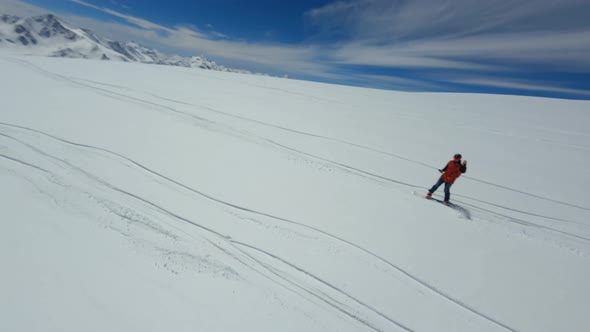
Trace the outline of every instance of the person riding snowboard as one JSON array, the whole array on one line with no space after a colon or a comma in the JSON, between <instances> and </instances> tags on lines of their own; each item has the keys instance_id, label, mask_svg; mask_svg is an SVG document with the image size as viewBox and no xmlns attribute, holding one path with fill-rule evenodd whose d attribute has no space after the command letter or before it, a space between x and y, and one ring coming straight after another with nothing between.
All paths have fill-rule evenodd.
<instances>
[{"instance_id":1,"label":"person riding snowboard","mask_svg":"<svg viewBox=\"0 0 590 332\"><path fill-rule=\"evenodd\" d=\"M450 188L454 182L461 174L466 172L467 166L467 161L463 161L461 164L461 154L455 154L453 160L449 161L447 165L443 169L439 169L439 171L442 175L437 182L429 191L426 198L431 199L433 194L443 183L445 184L444 191L445 193L444 204L448 205L450 197Z\"/></svg>"}]
</instances>

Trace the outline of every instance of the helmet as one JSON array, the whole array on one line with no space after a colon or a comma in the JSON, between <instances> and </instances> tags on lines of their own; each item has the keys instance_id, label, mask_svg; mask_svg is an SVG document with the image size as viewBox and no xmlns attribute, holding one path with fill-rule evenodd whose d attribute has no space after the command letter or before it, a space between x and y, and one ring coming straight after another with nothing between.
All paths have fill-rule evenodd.
<instances>
[{"instance_id":1,"label":"helmet","mask_svg":"<svg viewBox=\"0 0 590 332\"><path fill-rule=\"evenodd\" d=\"M454 159L455 158L461 159L462 158L461 154L458 153L454 155Z\"/></svg>"}]
</instances>

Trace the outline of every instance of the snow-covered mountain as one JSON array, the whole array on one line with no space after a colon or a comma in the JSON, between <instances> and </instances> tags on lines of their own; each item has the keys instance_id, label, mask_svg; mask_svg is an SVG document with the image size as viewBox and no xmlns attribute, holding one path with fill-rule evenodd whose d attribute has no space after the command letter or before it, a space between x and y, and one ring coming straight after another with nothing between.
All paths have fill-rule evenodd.
<instances>
[{"instance_id":1,"label":"snow-covered mountain","mask_svg":"<svg viewBox=\"0 0 590 332\"><path fill-rule=\"evenodd\" d=\"M10 15L0 15L0 49L15 54L25 54L58 57L108 60L166 65L245 73L251 73L244 70L230 69L200 56L185 57L165 54L157 50L148 48L134 42L125 42L115 41L102 37L87 29L73 27L55 15L49 14L45 15L23 18Z\"/></svg>"}]
</instances>

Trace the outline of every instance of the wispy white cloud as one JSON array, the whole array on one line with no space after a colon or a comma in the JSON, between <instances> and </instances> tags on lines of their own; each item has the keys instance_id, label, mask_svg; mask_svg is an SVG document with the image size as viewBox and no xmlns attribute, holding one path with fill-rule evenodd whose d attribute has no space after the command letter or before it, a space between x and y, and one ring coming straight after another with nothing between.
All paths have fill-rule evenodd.
<instances>
[{"instance_id":1,"label":"wispy white cloud","mask_svg":"<svg viewBox=\"0 0 590 332\"><path fill-rule=\"evenodd\" d=\"M0 12L4 14L8 14L13 15L24 17L28 16L32 16L45 14L52 11L51 10L29 4L29 3L19 0L0 0Z\"/></svg>"},{"instance_id":2,"label":"wispy white cloud","mask_svg":"<svg viewBox=\"0 0 590 332\"><path fill-rule=\"evenodd\" d=\"M419 91L449 91L448 87L445 87L444 83L401 77L370 74L356 74L355 78L363 83L364 86L369 86L406 91L410 91L414 92Z\"/></svg>"},{"instance_id":3,"label":"wispy white cloud","mask_svg":"<svg viewBox=\"0 0 590 332\"><path fill-rule=\"evenodd\" d=\"M317 34L324 35L340 33L342 38L347 39L380 42L389 42L422 39L427 39L432 37L453 38L478 34L540 31L573 30L588 27L586 15L590 5L586 0L537 0L533 3L525 0L488 0L484 2L468 0L339 0L309 11L306 15L309 24L315 26Z\"/></svg>"},{"instance_id":4,"label":"wispy white cloud","mask_svg":"<svg viewBox=\"0 0 590 332\"><path fill-rule=\"evenodd\" d=\"M329 54L330 58L334 63L352 65L362 65L384 67L426 68L440 68L470 70L489 70L498 69L498 66L479 64L461 59L451 59L448 54L444 55L440 52L424 52L420 50L423 45L381 45L383 46L353 42L344 44L333 49Z\"/></svg>"},{"instance_id":5,"label":"wispy white cloud","mask_svg":"<svg viewBox=\"0 0 590 332\"><path fill-rule=\"evenodd\" d=\"M131 9L131 7L123 3L120 3L116 1L112 0L111 1L111 3L116 6L126 9Z\"/></svg>"},{"instance_id":6,"label":"wispy white cloud","mask_svg":"<svg viewBox=\"0 0 590 332\"><path fill-rule=\"evenodd\" d=\"M498 35L474 36L457 39L441 40L416 40L403 43L387 45L378 45L356 42L343 43L331 53L333 61L344 64L371 65L376 66L426 68L441 68L471 70L491 70L512 69L516 66L525 65L549 65L560 70L573 70L590 72L590 30L559 33L513 33L505 35Z\"/></svg>"},{"instance_id":7,"label":"wispy white cloud","mask_svg":"<svg viewBox=\"0 0 590 332\"><path fill-rule=\"evenodd\" d=\"M532 91L539 91L559 93L574 95L581 95L590 96L590 91L586 90L567 88L556 86L551 86L536 84L532 84L528 82L510 81L505 80L489 79L473 78L471 79L453 79L452 82L456 83L492 87L514 89Z\"/></svg>"},{"instance_id":8,"label":"wispy white cloud","mask_svg":"<svg viewBox=\"0 0 590 332\"><path fill-rule=\"evenodd\" d=\"M144 19L129 15L124 14L114 10L104 7L97 6L81 0L69 0L74 3L75 3L104 12L113 16L118 17L127 21L128 22L144 29L153 30L157 30L169 32L174 32L174 30L153 22Z\"/></svg>"},{"instance_id":9,"label":"wispy white cloud","mask_svg":"<svg viewBox=\"0 0 590 332\"><path fill-rule=\"evenodd\" d=\"M392 0L350 0L334 2L306 13L308 26L314 33L314 39L328 41L337 38L339 43L333 54L335 60L341 63L363 65L463 69L485 69L474 67L474 62L483 63L491 60L497 65L511 66L515 61L520 63L561 65L565 68L590 71L590 20L586 17L590 10L590 3L586 0L538 0L533 3L529 1L499 0L478 1L466 0L416 0L412 1Z\"/></svg>"}]
</instances>

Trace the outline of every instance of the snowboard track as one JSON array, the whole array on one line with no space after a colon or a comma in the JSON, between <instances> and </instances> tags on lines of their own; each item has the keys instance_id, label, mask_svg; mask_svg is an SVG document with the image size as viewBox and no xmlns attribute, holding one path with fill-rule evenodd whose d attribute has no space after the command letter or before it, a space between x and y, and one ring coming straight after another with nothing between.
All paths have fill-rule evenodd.
<instances>
[{"instance_id":1,"label":"snowboard track","mask_svg":"<svg viewBox=\"0 0 590 332\"><path fill-rule=\"evenodd\" d=\"M111 190L132 198L177 220L181 221L213 235L225 243L229 243L233 248L269 272L327 304L331 307L373 330L381 332L386 331L376 327L373 323L361 317L353 312L355 310L343 308L344 304L337 305L336 300L332 299L328 300L326 294L323 296L281 276L272 270L273 269L240 248L238 245L255 249L255 247L233 240L227 236L211 228L177 214L167 209L140 196L111 184L92 174L76 166L65 160L47 153L27 143L7 135L2 134L2 136L12 139L38 153L61 164L65 165L64 169L70 169L80 173L94 181ZM402 324L390 318L339 289L334 287L330 287L344 296L351 299L368 310L380 316L396 326L406 331L414 332ZM237 258L236 255L223 250L233 258L246 265L254 271L266 277L266 275L242 260ZM24 165L45 172L43 169L28 163L21 163ZM111 210L109 211L123 219L128 219L128 217ZM146 226L159 233L163 231L148 225ZM312 275L298 268L299 272L304 272L311 277ZM279 260L288 265L295 267L284 260ZM280 284L276 280L269 278L274 283ZM326 287L331 285L322 281ZM258 249L258 251L267 253L268 252ZM276 255L271 256L278 260ZM214 246L221 249L218 244ZM211 240L206 241L213 244ZM93 195L87 192L86 192L87 195ZM299 296L301 294L295 291Z\"/></svg>"},{"instance_id":2,"label":"snowboard track","mask_svg":"<svg viewBox=\"0 0 590 332\"><path fill-rule=\"evenodd\" d=\"M435 286L427 282L385 259L377 254L350 241L309 225L237 205L216 198L185 185L155 171L129 158L115 152L102 148L89 145L72 142L38 130L8 123L0 122L1 125L35 133L51 138L57 141L81 148L98 151L114 156L136 166L144 171L163 179L192 192L209 200L238 210L270 218L274 220L296 225L322 234L337 241L357 249L372 257L425 288L465 310L490 322L508 331L516 331L516 330L488 315L470 306L466 303L451 296ZM45 153L25 142L6 134L1 135L12 139L33 149L42 154L59 162L69 166L112 190L128 196L140 201L176 219L190 224L213 234L226 241L228 237L210 228L197 223L172 212L156 204L137 195L114 186L66 161Z\"/></svg>"},{"instance_id":3,"label":"snowboard track","mask_svg":"<svg viewBox=\"0 0 590 332\"><path fill-rule=\"evenodd\" d=\"M110 96L114 98L121 98L166 109L175 113L191 117L204 122L227 127L235 131L252 135L275 144L272 140L244 131L235 129L195 115L191 113L179 111L171 107L122 94L113 91L82 83L73 78L54 73L24 60L10 59L4 58L4 60L19 64L49 77L66 82L70 84L79 86L94 90L106 96ZM381 154L424 166L433 169L438 169L437 167L398 155L344 140L306 132L285 127L225 112L209 107L161 97L150 92L140 91L161 99L194 107L217 113L270 127L302 135L340 143ZM547 197L530 193L517 189L483 180L478 179L467 176L463 176L464 178L531 197L582 210L590 211L590 208L557 200ZM379 175L364 171L359 172L381 179L392 182L409 186L414 188L429 189L422 186L418 186L387 178ZM320 159L351 170L358 170L353 167L341 164L309 154L303 153L309 156ZM134 89L110 84L87 80L82 80L84 81L107 86L115 87L129 91ZM281 145L279 146L301 153L300 151ZM542 216L540 217L551 219L557 219L555 218ZM497 206L501 208L506 208L499 205ZM527 213L522 211L517 211L521 213Z\"/></svg>"}]
</instances>

